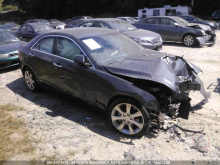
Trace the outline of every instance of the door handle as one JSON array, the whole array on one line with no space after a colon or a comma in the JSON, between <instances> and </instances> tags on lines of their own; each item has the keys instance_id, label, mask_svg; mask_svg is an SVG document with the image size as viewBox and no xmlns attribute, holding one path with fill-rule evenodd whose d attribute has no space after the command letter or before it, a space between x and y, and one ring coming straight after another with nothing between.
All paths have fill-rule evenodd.
<instances>
[{"instance_id":1,"label":"door handle","mask_svg":"<svg viewBox=\"0 0 220 165\"><path fill-rule=\"evenodd\" d=\"M62 66L58 63L53 63L53 65L57 67L62 68Z\"/></svg>"}]
</instances>

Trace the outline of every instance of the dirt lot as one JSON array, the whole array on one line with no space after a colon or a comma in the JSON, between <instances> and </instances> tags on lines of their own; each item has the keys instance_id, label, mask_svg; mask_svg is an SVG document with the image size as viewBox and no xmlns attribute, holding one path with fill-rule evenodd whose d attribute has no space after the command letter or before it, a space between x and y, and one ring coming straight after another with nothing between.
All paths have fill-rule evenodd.
<instances>
[{"instance_id":1,"label":"dirt lot","mask_svg":"<svg viewBox=\"0 0 220 165\"><path fill-rule=\"evenodd\" d=\"M204 105L203 98L198 91L190 93L192 100L192 110L190 114L189 120L185 120L179 119L179 124L185 128L195 130L200 130L204 128L204 134L185 133L179 129L180 137L173 133L172 130L165 131L161 129L152 128L141 139L129 138L118 134L112 130L107 120L107 116L94 110L78 100L50 90L45 90L39 93L33 93L28 90L26 86L20 70L17 68L6 70L0 74L0 105L10 104L22 107L24 110L13 112L13 117L18 118L24 121L31 137L38 140L38 143L30 142L30 146L34 146L37 148L30 154L21 153L10 158L10 160L40 160L49 158L60 160L156 160L189 160L193 161L200 160L220 160L220 31L217 32L217 43L213 47L193 48L188 48L180 44L164 44L162 52L165 52L181 56L199 66L204 71L200 76L204 83L206 90L211 93L211 97L208 103ZM14 141L21 136L18 132L17 136L9 137Z\"/></svg>"}]
</instances>

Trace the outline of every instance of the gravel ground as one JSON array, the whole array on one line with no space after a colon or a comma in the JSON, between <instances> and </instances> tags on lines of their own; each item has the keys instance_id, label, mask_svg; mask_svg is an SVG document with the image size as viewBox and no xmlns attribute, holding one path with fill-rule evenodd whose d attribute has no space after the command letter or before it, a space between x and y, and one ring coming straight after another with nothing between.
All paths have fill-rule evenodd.
<instances>
[{"instance_id":1,"label":"gravel ground","mask_svg":"<svg viewBox=\"0 0 220 165\"><path fill-rule=\"evenodd\" d=\"M191 48L187 48L181 44L165 43L162 51L176 55L181 56L190 61L201 68L204 72L200 76L204 83L206 90L211 93L211 97L208 103L204 104L203 99L199 92L194 92L190 93L192 100L192 110L190 114L189 120L178 119L179 124L185 128L196 130L200 130L204 128L205 135L188 133L178 130L181 135L179 137L170 130L165 131L161 129L152 128L141 138L129 138L121 135L113 131L108 122L106 115L97 111L78 100L51 90L44 90L39 93L33 93L28 90L23 79L20 69L16 68L6 70L0 74L0 104L6 104L8 103L23 107L25 110L14 114L14 116L24 120L31 135L34 138L40 139L40 142L36 144L37 148L32 156L18 155L12 158L12 160L42 160L43 157L53 157L59 160L154 160L220 160L220 105L220 31L217 31L217 42L213 47Z\"/></svg>"}]
</instances>

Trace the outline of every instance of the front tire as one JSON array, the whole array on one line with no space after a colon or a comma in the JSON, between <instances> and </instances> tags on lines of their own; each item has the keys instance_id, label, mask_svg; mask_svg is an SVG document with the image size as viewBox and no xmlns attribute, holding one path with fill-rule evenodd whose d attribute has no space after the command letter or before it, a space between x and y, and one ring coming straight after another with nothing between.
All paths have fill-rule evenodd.
<instances>
[{"instance_id":1,"label":"front tire","mask_svg":"<svg viewBox=\"0 0 220 165\"><path fill-rule=\"evenodd\" d=\"M195 45L196 41L195 42L195 38L192 34L188 34L184 36L183 41L184 45L188 47L191 47Z\"/></svg>"},{"instance_id":2,"label":"front tire","mask_svg":"<svg viewBox=\"0 0 220 165\"><path fill-rule=\"evenodd\" d=\"M40 91L39 90L40 88L38 82L37 84L36 78L33 72L28 68L26 68L24 72L24 76L26 84L29 89L30 90L34 92Z\"/></svg>"},{"instance_id":3,"label":"front tire","mask_svg":"<svg viewBox=\"0 0 220 165\"><path fill-rule=\"evenodd\" d=\"M108 116L111 123L114 129L122 134L123 134L127 136L142 136L149 129L150 123L150 119L149 114L146 109L141 107L136 101L128 98L120 98L122 99L118 99L111 103L108 110Z\"/></svg>"}]
</instances>

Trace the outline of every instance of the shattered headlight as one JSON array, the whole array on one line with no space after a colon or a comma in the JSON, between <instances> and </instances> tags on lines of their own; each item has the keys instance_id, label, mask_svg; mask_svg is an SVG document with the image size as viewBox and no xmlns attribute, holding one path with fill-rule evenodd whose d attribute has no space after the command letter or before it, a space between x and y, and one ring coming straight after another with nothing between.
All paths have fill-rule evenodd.
<instances>
[{"instance_id":1,"label":"shattered headlight","mask_svg":"<svg viewBox=\"0 0 220 165\"><path fill-rule=\"evenodd\" d=\"M0 54L0 58L5 58L9 57L9 54Z\"/></svg>"}]
</instances>

